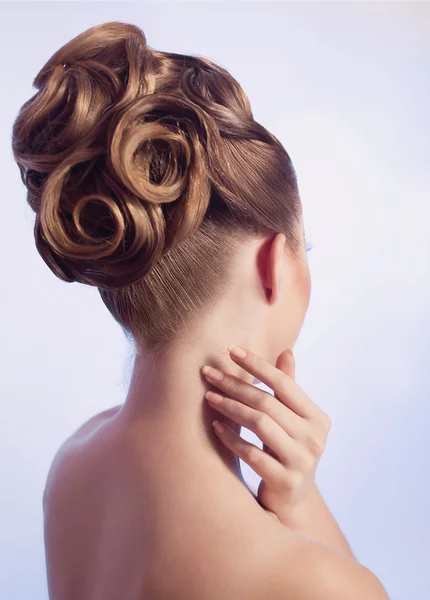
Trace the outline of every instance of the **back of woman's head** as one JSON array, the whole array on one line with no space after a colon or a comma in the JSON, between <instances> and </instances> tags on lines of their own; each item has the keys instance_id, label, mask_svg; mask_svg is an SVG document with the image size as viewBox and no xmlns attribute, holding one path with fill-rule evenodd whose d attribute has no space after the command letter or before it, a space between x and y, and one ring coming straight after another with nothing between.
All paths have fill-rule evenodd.
<instances>
[{"instance_id":1,"label":"back of woman's head","mask_svg":"<svg viewBox=\"0 0 430 600\"><path fill-rule=\"evenodd\" d=\"M208 59L159 51L150 48L141 29L131 24L112 22L92 27L60 48L39 72L33 83L38 91L22 107L13 125L12 148L27 191L27 201L36 213L34 231L37 250L58 278L97 286L105 304L126 333L141 348L159 348L181 335L189 323L200 317L221 297L230 283L232 270L243 242L250 238L285 233L288 250L294 258L302 241L296 236L301 207L295 172L287 151L273 135L253 119L249 100L235 79L224 69Z\"/></svg>"}]
</instances>

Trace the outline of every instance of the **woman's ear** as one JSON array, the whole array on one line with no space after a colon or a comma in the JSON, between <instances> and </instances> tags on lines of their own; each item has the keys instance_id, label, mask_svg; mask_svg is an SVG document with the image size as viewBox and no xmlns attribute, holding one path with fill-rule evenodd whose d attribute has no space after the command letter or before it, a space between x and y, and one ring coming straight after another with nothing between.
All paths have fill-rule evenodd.
<instances>
[{"instance_id":1,"label":"woman's ear","mask_svg":"<svg viewBox=\"0 0 430 600\"><path fill-rule=\"evenodd\" d=\"M258 270L265 290L266 299L269 303L273 303L278 298L280 286L284 276L284 263L285 259L284 252L286 238L284 234L280 233L273 238L267 238L259 249L257 257Z\"/></svg>"},{"instance_id":2,"label":"woman's ear","mask_svg":"<svg viewBox=\"0 0 430 600\"><path fill-rule=\"evenodd\" d=\"M270 283L271 293L270 300L272 304L278 299L280 292L281 285L284 278L285 263L284 265L285 257L285 248L286 236L282 233L278 233L273 239L271 243L270 256L270 266L269 270L270 274Z\"/></svg>"}]
</instances>

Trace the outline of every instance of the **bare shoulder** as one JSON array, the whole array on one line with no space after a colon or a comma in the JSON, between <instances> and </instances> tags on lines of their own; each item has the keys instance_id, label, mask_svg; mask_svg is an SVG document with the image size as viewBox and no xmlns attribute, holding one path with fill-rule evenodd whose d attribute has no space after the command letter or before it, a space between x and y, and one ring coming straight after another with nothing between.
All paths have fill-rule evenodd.
<instances>
[{"instance_id":1,"label":"bare shoulder","mask_svg":"<svg viewBox=\"0 0 430 600\"><path fill-rule=\"evenodd\" d=\"M83 438L91 435L98 426L104 423L111 418L121 409L121 405L119 405L114 407L107 409L97 414L90 418L77 428L75 432L68 438L67 442L69 443L79 441Z\"/></svg>"},{"instance_id":2,"label":"bare shoulder","mask_svg":"<svg viewBox=\"0 0 430 600\"><path fill-rule=\"evenodd\" d=\"M368 568L330 547L307 538L288 529L284 529L278 538L278 550L269 568L268 581L271 597L286 600L357 600L390 600L385 588L377 577Z\"/></svg>"},{"instance_id":3,"label":"bare shoulder","mask_svg":"<svg viewBox=\"0 0 430 600\"><path fill-rule=\"evenodd\" d=\"M72 481L71 473L76 474L81 462L86 464L86 472L91 462L91 445L87 442L99 427L107 423L120 409L122 405L118 405L97 414L86 421L75 430L61 445L56 452L51 463L46 480L43 496L43 504L45 505L48 498L52 498L57 491L67 488L67 481Z\"/></svg>"}]
</instances>

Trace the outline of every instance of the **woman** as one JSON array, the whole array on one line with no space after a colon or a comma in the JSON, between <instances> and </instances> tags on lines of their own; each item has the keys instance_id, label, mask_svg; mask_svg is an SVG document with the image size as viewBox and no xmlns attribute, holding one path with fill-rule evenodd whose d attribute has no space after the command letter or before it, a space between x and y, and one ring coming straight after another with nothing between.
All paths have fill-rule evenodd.
<instances>
[{"instance_id":1,"label":"woman","mask_svg":"<svg viewBox=\"0 0 430 600\"><path fill-rule=\"evenodd\" d=\"M47 479L43 501L48 584L51 600L262 599L387 599L379 579L357 561L315 487L314 476L331 421L295 383L292 351L310 302L310 280L297 180L289 155L277 139L253 119L248 98L227 70L206 59L157 51L148 46L143 32L135 25L113 22L91 28L66 44L48 60L33 82L38 91L22 108L13 127L13 151L36 216L35 237L38 251L54 273L63 280L97 286L104 303L137 349L133 374L125 404L96 415L66 440L55 456ZM239 456L263 478L256 497L241 475ZM239 437L242 424L256 433L264 443L262 450ZM261 380L274 390L274 397L251 384ZM211 423L216 420L228 426L224 433L216 433ZM231 345L244 346L246 357L234 353Z\"/></svg>"}]
</instances>

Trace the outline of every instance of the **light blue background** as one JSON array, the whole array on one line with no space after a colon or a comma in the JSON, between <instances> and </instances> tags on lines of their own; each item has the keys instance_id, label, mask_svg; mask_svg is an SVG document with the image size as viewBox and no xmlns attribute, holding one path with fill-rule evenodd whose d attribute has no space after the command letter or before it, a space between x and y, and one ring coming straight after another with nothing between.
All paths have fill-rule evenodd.
<instances>
[{"instance_id":1,"label":"light blue background","mask_svg":"<svg viewBox=\"0 0 430 600\"><path fill-rule=\"evenodd\" d=\"M2 331L0 473L0 597L10 600L46 600L41 497L49 465L60 444L88 417L125 399L131 364L121 330L104 307L96 289L57 280L36 252L32 230L34 218L10 150L11 126L19 108L36 91L30 84L40 68L58 48L89 27L112 19L136 24L145 31L149 45L161 50L204 55L219 61L236 77L249 96L255 118L281 138L297 169L304 209L306 235L314 247L308 255L312 277L312 297L306 321L296 347L297 383L330 415L333 425L317 475L318 486L358 559L380 578L393 600L423 600L430 597L429 441L430 339L430 3L333 3L160 2L118 3L37 2L0 4L1 91L0 95L1 255L1 327ZM260 479L243 463L245 477L256 490ZM243 437L259 443L247 430Z\"/></svg>"}]
</instances>

